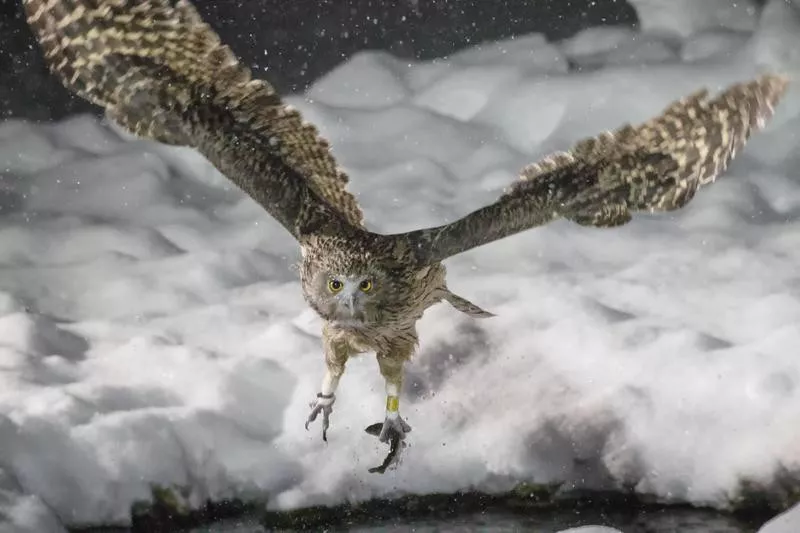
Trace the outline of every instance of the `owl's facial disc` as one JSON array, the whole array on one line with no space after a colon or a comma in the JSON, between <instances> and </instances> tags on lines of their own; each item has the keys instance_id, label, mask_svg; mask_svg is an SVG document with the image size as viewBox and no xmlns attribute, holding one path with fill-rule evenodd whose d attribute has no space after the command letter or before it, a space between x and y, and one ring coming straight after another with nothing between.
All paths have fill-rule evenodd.
<instances>
[{"instance_id":1,"label":"owl's facial disc","mask_svg":"<svg viewBox=\"0 0 800 533\"><path fill-rule=\"evenodd\" d=\"M347 324L363 322L366 314L366 309L374 289L374 282L369 276L362 276L332 275L327 278L326 289L329 295L329 310L334 320Z\"/></svg>"}]
</instances>

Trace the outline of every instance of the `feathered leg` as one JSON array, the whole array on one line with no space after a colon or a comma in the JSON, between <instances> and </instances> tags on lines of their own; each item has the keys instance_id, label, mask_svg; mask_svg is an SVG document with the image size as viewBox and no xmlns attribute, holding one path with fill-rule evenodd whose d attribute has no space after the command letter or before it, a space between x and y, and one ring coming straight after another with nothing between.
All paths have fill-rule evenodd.
<instances>
[{"instance_id":1,"label":"feathered leg","mask_svg":"<svg viewBox=\"0 0 800 533\"><path fill-rule=\"evenodd\" d=\"M386 395L386 406L385 419L379 435L380 442L388 442L391 438L394 431L403 439L406 433L411 431L411 427L403 420L399 413L400 392L403 378L403 365L411 354L412 348L390 352L385 354L379 353L377 357L381 373L385 379Z\"/></svg>"}]
</instances>

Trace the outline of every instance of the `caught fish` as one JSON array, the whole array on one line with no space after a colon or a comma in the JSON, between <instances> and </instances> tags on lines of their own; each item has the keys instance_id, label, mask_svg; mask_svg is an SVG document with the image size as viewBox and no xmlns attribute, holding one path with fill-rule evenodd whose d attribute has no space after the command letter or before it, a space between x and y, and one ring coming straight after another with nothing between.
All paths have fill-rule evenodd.
<instances>
[{"instance_id":1,"label":"caught fish","mask_svg":"<svg viewBox=\"0 0 800 533\"><path fill-rule=\"evenodd\" d=\"M369 473L379 473L383 474L393 463L399 461L401 449L405 447L405 443L402 441L400 433L390 428L389 452L380 466L369 468ZM369 434L377 437L380 435L383 425L382 421L369 426L364 430Z\"/></svg>"}]
</instances>

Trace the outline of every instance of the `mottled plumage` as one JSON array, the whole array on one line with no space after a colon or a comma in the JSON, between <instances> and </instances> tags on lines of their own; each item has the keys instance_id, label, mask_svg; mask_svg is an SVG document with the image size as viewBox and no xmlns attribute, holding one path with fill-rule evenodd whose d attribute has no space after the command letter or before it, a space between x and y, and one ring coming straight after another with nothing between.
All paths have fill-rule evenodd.
<instances>
[{"instance_id":1,"label":"mottled plumage","mask_svg":"<svg viewBox=\"0 0 800 533\"><path fill-rule=\"evenodd\" d=\"M439 261L463 251L563 217L583 225L610 228L627 223L635 211L669 211L685 206L700 187L712 182L744 145L752 132L761 129L772 115L776 104L785 91L788 81L781 76L765 75L756 80L732 86L712 99L704 89L671 104L658 116L638 126L625 125L616 130L580 141L570 151L555 153L523 169L521 176L498 201L455 222L439 228L426 229L408 234L418 258L425 261Z\"/></svg>"},{"instance_id":2,"label":"mottled plumage","mask_svg":"<svg viewBox=\"0 0 800 533\"><path fill-rule=\"evenodd\" d=\"M336 388L348 357L356 353L375 350L387 390L387 411L380 438L385 441L393 430L403 435L411 428L397 415L403 364L418 344L415 324L427 308L443 300L474 317L492 316L446 288L443 260L464 251L563 217L586 226L611 227L627 223L635 211L667 211L685 206L700 187L713 181L752 133L762 127L786 88L787 80L771 74L731 87L712 99L704 90L672 104L659 116L639 126L627 126L577 143L570 151L553 154L523 169L520 178L495 202L445 226L386 236L366 230L356 199L346 190L347 176L337 165L326 142L262 80L254 80L186 0L24 0L27 16L51 68L72 91L105 108L109 117L136 134L166 143L194 147L273 216L298 240L303 254L301 278L305 300L325 320L323 340L327 372L307 424L321 412L326 430Z\"/></svg>"}]
</instances>

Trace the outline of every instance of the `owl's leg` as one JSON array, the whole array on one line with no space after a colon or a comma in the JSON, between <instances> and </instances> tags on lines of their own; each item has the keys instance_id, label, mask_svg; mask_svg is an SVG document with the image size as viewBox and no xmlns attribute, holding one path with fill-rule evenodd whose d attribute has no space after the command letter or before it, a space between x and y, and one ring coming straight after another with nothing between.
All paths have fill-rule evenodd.
<instances>
[{"instance_id":1,"label":"owl's leg","mask_svg":"<svg viewBox=\"0 0 800 533\"><path fill-rule=\"evenodd\" d=\"M407 355L403 354L399 357L394 354L378 354L378 361L381 373L385 379L386 401L386 408L385 419L379 435L380 442L386 442L390 441L393 433L398 433L401 439L405 439L405 434L412 430L399 414L399 404L403 373L403 368Z\"/></svg>"},{"instance_id":2,"label":"owl's leg","mask_svg":"<svg viewBox=\"0 0 800 533\"><path fill-rule=\"evenodd\" d=\"M305 423L306 430L308 430L310 424L315 421L319 414L322 413L322 432L323 440L327 443L327 433L330 423L330 416L333 410L333 405L335 401L335 393L341 377L344 372L346 362L349 356L348 351L346 346L337 346L325 341L326 372L321 384L320 391L310 405L311 411Z\"/></svg>"}]
</instances>

